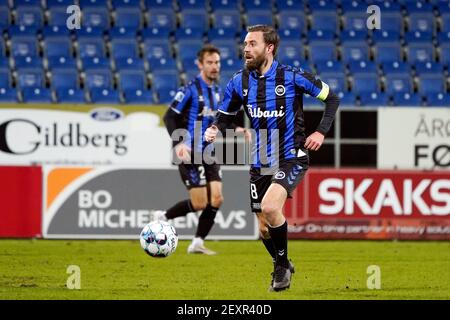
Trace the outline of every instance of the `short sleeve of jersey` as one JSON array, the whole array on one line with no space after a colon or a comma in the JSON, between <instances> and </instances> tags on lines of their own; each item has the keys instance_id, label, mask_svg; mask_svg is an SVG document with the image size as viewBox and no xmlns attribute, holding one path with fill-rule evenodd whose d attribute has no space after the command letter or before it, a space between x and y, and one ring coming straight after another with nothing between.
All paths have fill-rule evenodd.
<instances>
[{"instance_id":1,"label":"short sleeve of jersey","mask_svg":"<svg viewBox=\"0 0 450 320\"><path fill-rule=\"evenodd\" d=\"M295 73L294 77L296 86L300 87L302 89L307 93L312 96L322 101L324 101L328 96L330 90L328 85L324 82L314 75L308 72L304 71L300 71Z\"/></svg>"},{"instance_id":2,"label":"short sleeve of jersey","mask_svg":"<svg viewBox=\"0 0 450 320\"><path fill-rule=\"evenodd\" d=\"M191 90L188 86L184 86L179 89L176 94L170 106L173 111L180 114L189 103L191 99L191 94L192 96Z\"/></svg>"},{"instance_id":3,"label":"short sleeve of jersey","mask_svg":"<svg viewBox=\"0 0 450 320\"><path fill-rule=\"evenodd\" d=\"M234 81L233 77L228 83L226 88L225 90L224 97L220 106L219 107L218 111L222 113L227 114L233 115L237 113L241 108L243 102L241 97L236 90Z\"/></svg>"}]
</instances>

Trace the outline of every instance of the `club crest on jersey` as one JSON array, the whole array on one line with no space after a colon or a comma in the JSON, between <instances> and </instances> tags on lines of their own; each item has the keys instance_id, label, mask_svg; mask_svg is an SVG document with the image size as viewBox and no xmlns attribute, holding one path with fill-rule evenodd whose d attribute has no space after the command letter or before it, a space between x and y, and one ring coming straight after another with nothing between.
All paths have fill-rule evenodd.
<instances>
[{"instance_id":1,"label":"club crest on jersey","mask_svg":"<svg viewBox=\"0 0 450 320\"><path fill-rule=\"evenodd\" d=\"M285 94L285 87L282 85L278 85L277 87L276 85L275 91L276 95L281 96Z\"/></svg>"},{"instance_id":2,"label":"club crest on jersey","mask_svg":"<svg viewBox=\"0 0 450 320\"><path fill-rule=\"evenodd\" d=\"M281 171L278 171L275 175L275 179L280 180L284 179L286 175L285 172Z\"/></svg>"},{"instance_id":3,"label":"club crest on jersey","mask_svg":"<svg viewBox=\"0 0 450 320\"><path fill-rule=\"evenodd\" d=\"M284 106L280 106L280 110L266 110L264 111L259 108L260 107L254 108L251 104L247 104L247 106L248 112L251 117L258 118L262 118L279 117L283 117L285 114L284 110Z\"/></svg>"}]
</instances>

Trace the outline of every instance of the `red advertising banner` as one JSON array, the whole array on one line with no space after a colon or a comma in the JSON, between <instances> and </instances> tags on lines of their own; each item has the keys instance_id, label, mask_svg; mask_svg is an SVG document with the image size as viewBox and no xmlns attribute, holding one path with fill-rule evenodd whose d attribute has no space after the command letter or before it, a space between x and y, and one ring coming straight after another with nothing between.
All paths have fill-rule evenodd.
<instances>
[{"instance_id":1,"label":"red advertising banner","mask_svg":"<svg viewBox=\"0 0 450 320\"><path fill-rule=\"evenodd\" d=\"M42 199L42 172L41 167L0 167L0 237L36 237L41 235Z\"/></svg>"},{"instance_id":2,"label":"red advertising banner","mask_svg":"<svg viewBox=\"0 0 450 320\"><path fill-rule=\"evenodd\" d=\"M357 169L316 169L308 172L302 184L293 195L293 199L288 201L285 210L290 226L289 230L291 238L338 239L445 239L450 240L450 172L442 171L396 171Z\"/></svg>"}]
</instances>

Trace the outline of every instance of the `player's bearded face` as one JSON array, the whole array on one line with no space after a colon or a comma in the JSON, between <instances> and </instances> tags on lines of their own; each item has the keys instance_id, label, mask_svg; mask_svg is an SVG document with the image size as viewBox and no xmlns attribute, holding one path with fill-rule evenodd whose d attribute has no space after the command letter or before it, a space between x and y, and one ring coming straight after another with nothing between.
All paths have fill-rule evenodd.
<instances>
[{"instance_id":1,"label":"player's bearded face","mask_svg":"<svg viewBox=\"0 0 450 320\"><path fill-rule=\"evenodd\" d=\"M258 70L267 62L267 46L264 42L263 36L261 32L251 32L247 34L244 44L245 45L244 50L245 66L249 71Z\"/></svg>"},{"instance_id":2,"label":"player's bearded face","mask_svg":"<svg viewBox=\"0 0 450 320\"><path fill-rule=\"evenodd\" d=\"M260 52L253 52L252 54L248 53L245 54L245 65L247 69L251 71L258 70L264 65L266 61L265 48Z\"/></svg>"}]
</instances>

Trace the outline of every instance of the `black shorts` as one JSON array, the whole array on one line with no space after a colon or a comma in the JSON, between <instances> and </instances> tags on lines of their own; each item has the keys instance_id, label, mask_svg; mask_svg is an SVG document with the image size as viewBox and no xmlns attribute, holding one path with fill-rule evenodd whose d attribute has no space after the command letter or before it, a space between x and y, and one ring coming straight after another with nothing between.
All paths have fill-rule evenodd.
<instances>
[{"instance_id":1,"label":"black shorts","mask_svg":"<svg viewBox=\"0 0 450 320\"><path fill-rule=\"evenodd\" d=\"M298 158L280 161L278 169L274 170L273 174L261 174L261 170L257 168L252 168L250 171L250 200L252 212L261 212L261 203L263 198L271 184L274 183L280 184L287 192L288 198L292 197L292 193L303 178L309 166L309 159L307 153L305 156Z\"/></svg>"},{"instance_id":2,"label":"black shorts","mask_svg":"<svg viewBox=\"0 0 450 320\"><path fill-rule=\"evenodd\" d=\"M192 188L201 187L205 187L208 182L215 181L222 181L222 172L219 164L205 164L201 165L197 164L179 164L179 171L183 182L188 190Z\"/></svg>"}]
</instances>

